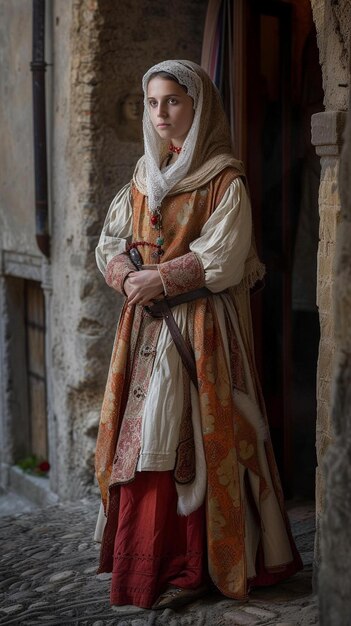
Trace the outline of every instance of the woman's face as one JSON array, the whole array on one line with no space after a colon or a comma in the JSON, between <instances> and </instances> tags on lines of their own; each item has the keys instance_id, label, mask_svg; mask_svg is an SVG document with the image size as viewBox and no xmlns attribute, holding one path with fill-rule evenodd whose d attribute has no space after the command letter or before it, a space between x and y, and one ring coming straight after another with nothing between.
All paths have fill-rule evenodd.
<instances>
[{"instance_id":1,"label":"woman's face","mask_svg":"<svg viewBox=\"0 0 351 626\"><path fill-rule=\"evenodd\" d=\"M155 129L161 138L171 141L177 147L181 147L191 127L194 117L193 100L177 82L156 76L149 81L147 91L147 96L150 118Z\"/></svg>"}]
</instances>

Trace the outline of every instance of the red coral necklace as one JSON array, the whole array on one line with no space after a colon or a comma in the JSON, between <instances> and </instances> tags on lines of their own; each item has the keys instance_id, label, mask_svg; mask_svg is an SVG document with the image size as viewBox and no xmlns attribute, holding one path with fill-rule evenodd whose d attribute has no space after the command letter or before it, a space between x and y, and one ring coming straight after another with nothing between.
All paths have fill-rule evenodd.
<instances>
[{"instance_id":1,"label":"red coral necklace","mask_svg":"<svg viewBox=\"0 0 351 626\"><path fill-rule=\"evenodd\" d=\"M161 232L162 226L162 221L161 206L160 206L150 211L150 222L152 228L158 231L158 235L156 241L156 250L152 253L152 257L155 258L159 263L161 256L165 253L162 247L164 243L164 239Z\"/></svg>"},{"instance_id":2,"label":"red coral necklace","mask_svg":"<svg viewBox=\"0 0 351 626\"><path fill-rule=\"evenodd\" d=\"M174 146L172 142L171 142L168 149L169 149L170 152L174 153L179 155L182 149L182 147L180 147Z\"/></svg>"}]
</instances>

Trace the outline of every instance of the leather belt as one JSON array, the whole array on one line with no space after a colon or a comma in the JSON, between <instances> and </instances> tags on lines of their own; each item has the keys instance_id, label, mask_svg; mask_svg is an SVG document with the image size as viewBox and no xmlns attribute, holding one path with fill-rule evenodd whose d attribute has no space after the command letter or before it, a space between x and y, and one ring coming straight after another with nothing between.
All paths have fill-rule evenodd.
<instances>
[{"instance_id":1,"label":"leather belt","mask_svg":"<svg viewBox=\"0 0 351 626\"><path fill-rule=\"evenodd\" d=\"M169 308L185 303L190 302L196 299L207 297L213 293L205 287L199 289L183 293L173 297L165 297L164 299L156 301L153 305L149 307L145 307L148 311L153 317L162 317L164 308L163 307L164 302L166 301Z\"/></svg>"}]
</instances>

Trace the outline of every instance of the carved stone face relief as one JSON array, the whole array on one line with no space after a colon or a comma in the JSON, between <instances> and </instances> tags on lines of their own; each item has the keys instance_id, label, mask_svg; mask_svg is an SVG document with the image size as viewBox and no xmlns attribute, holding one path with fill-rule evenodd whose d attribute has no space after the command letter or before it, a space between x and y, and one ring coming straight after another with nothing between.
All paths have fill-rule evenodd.
<instances>
[{"instance_id":1,"label":"carved stone face relief","mask_svg":"<svg viewBox=\"0 0 351 626\"><path fill-rule=\"evenodd\" d=\"M135 91L131 91L123 94L118 100L117 107L117 120L116 131L118 139L122 141L140 142L142 137L142 125L143 103L143 94Z\"/></svg>"}]
</instances>

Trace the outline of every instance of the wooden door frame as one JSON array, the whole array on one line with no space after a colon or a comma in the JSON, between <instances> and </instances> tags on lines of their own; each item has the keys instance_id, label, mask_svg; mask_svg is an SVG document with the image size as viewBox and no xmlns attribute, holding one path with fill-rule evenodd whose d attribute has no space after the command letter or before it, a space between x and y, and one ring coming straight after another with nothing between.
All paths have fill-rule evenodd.
<instances>
[{"instance_id":1,"label":"wooden door frame","mask_svg":"<svg viewBox=\"0 0 351 626\"><path fill-rule=\"evenodd\" d=\"M236 0L233 4L233 62L232 66L233 70L234 100L234 118L235 122L234 137L236 156L246 162L247 139L245 111L246 109L246 86L247 74L245 70L247 61L246 48L246 10L247 0Z\"/></svg>"},{"instance_id":2,"label":"wooden door frame","mask_svg":"<svg viewBox=\"0 0 351 626\"><path fill-rule=\"evenodd\" d=\"M261 14L276 15L280 18L280 26L285 30L291 26L291 6L278 0L264 0L257 3L253 0L236 0L233 4L233 77L235 110L234 115L235 125L234 134L236 154L243 160L247 167L250 181L250 174L254 170L255 179L252 189L253 216L258 248L260 249L260 236L262 225L262 208L260 200L261 174L258 167L249 167L253 157L248 154L249 141L248 112L256 103L248 101L248 86L250 78L249 53L250 38L247 31L254 26L250 19L250 10L256 6ZM291 150L290 141L290 116L287 107L289 100L288 86L290 82L283 75L281 81L284 90L281 95L282 107L282 149L283 158L282 196L283 215L281 230L282 244L285 254L284 263L288 263L283 279L282 313L283 319L283 344L282 351L283 373L282 383L283 407L282 425L283 437L283 482L286 493L290 492L292 483L291 382L291 309L291 257L290 188L289 172L290 168L289 155ZM258 368L262 378L262 347L260 339L264 330L262 326L262 302L258 301L254 304L253 319L256 330L255 346L258 357ZM289 56L282 65L283 72L292 65ZM290 54L287 46L284 53Z\"/></svg>"}]
</instances>

